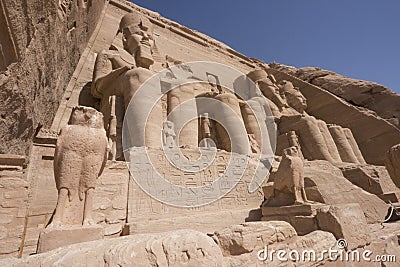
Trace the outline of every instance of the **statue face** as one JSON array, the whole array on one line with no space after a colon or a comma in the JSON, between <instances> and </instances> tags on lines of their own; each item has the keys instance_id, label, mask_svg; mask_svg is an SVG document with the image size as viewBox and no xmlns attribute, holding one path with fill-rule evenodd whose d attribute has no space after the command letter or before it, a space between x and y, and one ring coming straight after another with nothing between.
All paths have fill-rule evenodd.
<instances>
[{"instance_id":1,"label":"statue face","mask_svg":"<svg viewBox=\"0 0 400 267\"><path fill-rule=\"evenodd\" d=\"M136 25L132 24L127 26L122 29L123 37L123 43L124 49L128 51L130 54L134 55L141 44L145 44L151 47L155 44L152 38L152 32L150 32L150 29L142 25Z\"/></svg>"},{"instance_id":2,"label":"statue face","mask_svg":"<svg viewBox=\"0 0 400 267\"><path fill-rule=\"evenodd\" d=\"M287 95L288 103L288 104L296 110L301 113L303 113L304 109L305 111L307 107L307 102L305 97L297 90L292 92L294 93L292 94Z\"/></svg>"},{"instance_id":3,"label":"statue face","mask_svg":"<svg viewBox=\"0 0 400 267\"><path fill-rule=\"evenodd\" d=\"M133 55L135 55L136 51L138 50L139 46L144 45L150 47L154 45L153 34L153 26L149 19L142 15L137 13L128 13L121 19L120 26L119 30L123 33L123 43L124 49Z\"/></svg>"}]
</instances>

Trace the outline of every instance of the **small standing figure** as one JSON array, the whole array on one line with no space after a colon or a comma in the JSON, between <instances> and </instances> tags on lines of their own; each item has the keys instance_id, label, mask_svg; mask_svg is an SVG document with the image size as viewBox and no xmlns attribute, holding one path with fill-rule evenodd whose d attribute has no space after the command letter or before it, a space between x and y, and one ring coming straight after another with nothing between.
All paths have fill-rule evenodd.
<instances>
[{"instance_id":1,"label":"small standing figure","mask_svg":"<svg viewBox=\"0 0 400 267\"><path fill-rule=\"evenodd\" d=\"M164 147L166 147L171 148L176 147L175 139L176 135L175 133L174 126L173 122L169 121L165 121L163 124L163 143Z\"/></svg>"},{"instance_id":2,"label":"small standing figure","mask_svg":"<svg viewBox=\"0 0 400 267\"><path fill-rule=\"evenodd\" d=\"M117 126L116 107L116 97L115 95L110 97L111 99L111 111L108 130L110 153L109 151L110 157L109 157L112 161L116 161L117 149Z\"/></svg>"},{"instance_id":3,"label":"small standing figure","mask_svg":"<svg viewBox=\"0 0 400 267\"><path fill-rule=\"evenodd\" d=\"M104 128L103 115L94 109L89 107L78 106L73 109L68 125L61 129L57 142L54 158L54 171L58 195L58 199L57 204L50 227L82 225L91 225L95 224L92 218L92 212L93 194L96 184L96 180L101 174L105 166L107 158L107 142L106 132Z\"/></svg>"},{"instance_id":4,"label":"small standing figure","mask_svg":"<svg viewBox=\"0 0 400 267\"><path fill-rule=\"evenodd\" d=\"M209 115L208 113L204 113L201 117L200 119L201 119L200 123L201 123L201 140L200 146L207 148L214 147L216 146L211 142L212 138L212 124L210 120L209 119Z\"/></svg>"},{"instance_id":5,"label":"small standing figure","mask_svg":"<svg viewBox=\"0 0 400 267\"><path fill-rule=\"evenodd\" d=\"M304 187L304 168L302 159L299 157L297 148L294 146L284 149L284 154L277 171L275 180L274 184L274 195L277 196L275 190L287 194L291 195L292 204L303 204L309 202L307 199L306 194Z\"/></svg>"}]
</instances>

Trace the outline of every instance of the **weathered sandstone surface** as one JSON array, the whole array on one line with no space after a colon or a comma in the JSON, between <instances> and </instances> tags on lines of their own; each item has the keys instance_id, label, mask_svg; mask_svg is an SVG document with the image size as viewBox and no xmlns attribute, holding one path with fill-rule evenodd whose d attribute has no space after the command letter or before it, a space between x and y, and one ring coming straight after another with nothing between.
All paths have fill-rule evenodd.
<instances>
[{"instance_id":1,"label":"weathered sandstone surface","mask_svg":"<svg viewBox=\"0 0 400 267\"><path fill-rule=\"evenodd\" d=\"M400 206L400 158L399 95L377 84L348 78L317 68L297 68L248 58L220 42L125 0L0 0L0 140L0 266L311 266L329 264L325 256L316 262L283 262L276 259L263 262L258 259L267 245L269 250L314 250L318 253L335 247L338 239L347 239L347 249L371 250L375 253L398 255L400 226L398 222Z\"/></svg>"},{"instance_id":2,"label":"weathered sandstone surface","mask_svg":"<svg viewBox=\"0 0 400 267\"><path fill-rule=\"evenodd\" d=\"M1 46L0 57L0 140L0 153L7 153L27 155L35 133L42 127L49 127L51 124L64 92L85 49L89 39L94 31L101 14L105 0L83 1L69 0L65 1L41 0L3 0L0 6L0 27L1 35L0 42Z\"/></svg>"}]
</instances>

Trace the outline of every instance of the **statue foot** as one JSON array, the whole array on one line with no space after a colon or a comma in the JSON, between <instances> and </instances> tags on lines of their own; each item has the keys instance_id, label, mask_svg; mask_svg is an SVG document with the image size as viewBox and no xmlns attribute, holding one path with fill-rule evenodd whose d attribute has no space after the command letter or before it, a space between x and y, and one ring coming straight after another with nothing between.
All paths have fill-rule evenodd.
<instances>
[{"instance_id":1,"label":"statue foot","mask_svg":"<svg viewBox=\"0 0 400 267\"><path fill-rule=\"evenodd\" d=\"M301 205L305 204L305 202L296 200L294 203L294 205Z\"/></svg>"},{"instance_id":2,"label":"statue foot","mask_svg":"<svg viewBox=\"0 0 400 267\"><path fill-rule=\"evenodd\" d=\"M85 218L83 222L83 226L87 226L94 225L96 224L94 220L91 218Z\"/></svg>"}]
</instances>

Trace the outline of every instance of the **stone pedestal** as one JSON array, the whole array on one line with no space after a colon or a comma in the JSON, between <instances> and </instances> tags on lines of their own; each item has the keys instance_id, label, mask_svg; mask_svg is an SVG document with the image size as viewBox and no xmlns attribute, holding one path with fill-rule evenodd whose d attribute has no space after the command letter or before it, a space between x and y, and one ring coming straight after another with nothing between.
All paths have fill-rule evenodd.
<instances>
[{"instance_id":1,"label":"stone pedestal","mask_svg":"<svg viewBox=\"0 0 400 267\"><path fill-rule=\"evenodd\" d=\"M328 205L318 203L309 203L305 204L285 206L262 206L262 221L285 221L291 224L296 230L299 235L305 235L319 229L315 217L319 209Z\"/></svg>"},{"instance_id":2,"label":"stone pedestal","mask_svg":"<svg viewBox=\"0 0 400 267\"><path fill-rule=\"evenodd\" d=\"M37 253L41 253L49 251L60 247L67 246L72 244L85 242L103 239L104 235L103 227L96 225L91 226L77 226L47 229L41 232L38 243Z\"/></svg>"}]
</instances>

